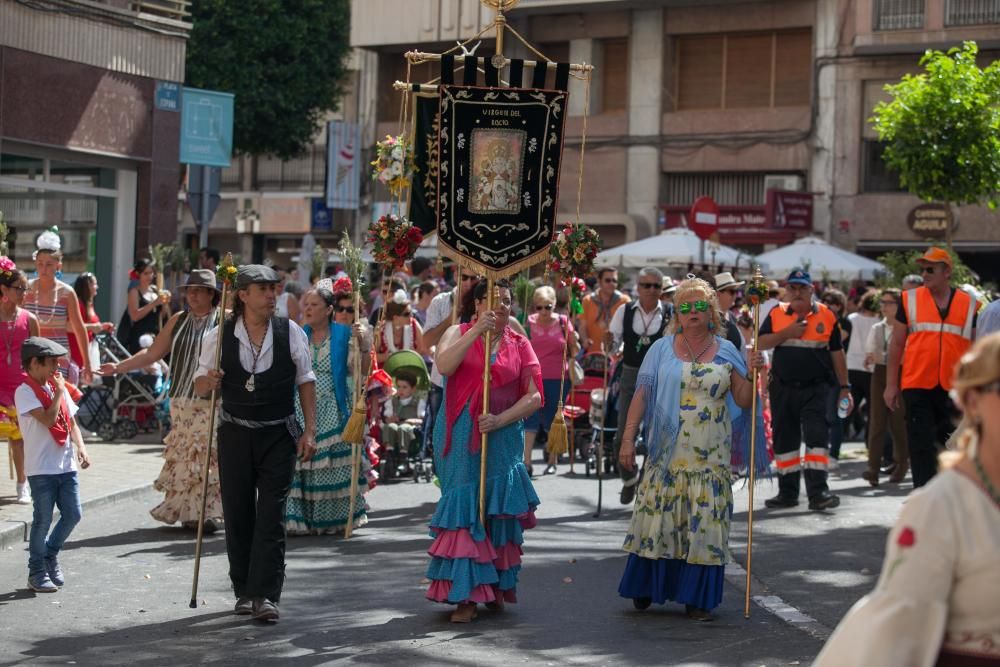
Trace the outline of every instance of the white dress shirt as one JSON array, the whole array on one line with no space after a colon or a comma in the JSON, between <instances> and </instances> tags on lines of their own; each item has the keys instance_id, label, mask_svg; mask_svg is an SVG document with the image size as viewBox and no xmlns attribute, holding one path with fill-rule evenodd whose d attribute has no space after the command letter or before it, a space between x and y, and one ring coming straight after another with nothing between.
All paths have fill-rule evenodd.
<instances>
[{"instance_id":1,"label":"white dress shirt","mask_svg":"<svg viewBox=\"0 0 1000 667\"><path fill-rule=\"evenodd\" d=\"M650 319L650 313L643 309L641 302L636 301L637 310L632 319L632 328L634 333L640 336L646 335L653 336L660 330L663 322L663 305L658 301L652 312L652 319ZM616 345L623 341L624 327L624 314L626 309L630 304L626 304L615 311L608 326L608 331L613 335Z\"/></svg>"},{"instance_id":2,"label":"white dress shirt","mask_svg":"<svg viewBox=\"0 0 1000 667\"><path fill-rule=\"evenodd\" d=\"M434 328L438 326L450 317L453 308L452 299L453 293L450 291L438 294L432 300L427 310L424 327L424 331ZM438 387L443 387L443 377L437 368L436 363L432 365L430 377L431 383Z\"/></svg>"},{"instance_id":3,"label":"white dress shirt","mask_svg":"<svg viewBox=\"0 0 1000 667\"><path fill-rule=\"evenodd\" d=\"M273 362L273 327L268 326L255 369L253 351L242 317L236 323L235 334L239 344L239 355L242 368L247 372L261 373L269 369ZM308 339L301 327L294 322L289 321L289 335L290 353L296 368L296 386L309 382L315 382L316 378L312 368L312 362ZM214 368L218 337L218 327L214 327L204 334L198 369L194 379L205 376Z\"/></svg>"}]
</instances>

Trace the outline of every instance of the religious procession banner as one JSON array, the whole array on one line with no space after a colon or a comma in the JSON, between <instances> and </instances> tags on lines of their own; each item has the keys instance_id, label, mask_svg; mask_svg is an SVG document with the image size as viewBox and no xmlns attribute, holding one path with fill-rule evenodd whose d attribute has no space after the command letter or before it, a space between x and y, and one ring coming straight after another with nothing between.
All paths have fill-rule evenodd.
<instances>
[{"instance_id":1,"label":"religious procession banner","mask_svg":"<svg viewBox=\"0 0 1000 667\"><path fill-rule=\"evenodd\" d=\"M413 125L412 129L414 160L417 168L412 181L408 211L409 220L419 228L425 237L436 231L436 224L438 193L438 150L439 136L438 115L439 99L438 95L414 93L412 98L413 110Z\"/></svg>"},{"instance_id":2,"label":"religious procession banner","mask_svg":"<svg viewBox=\"0 0 1000 667\"><path fill-rule=\"evenodd\" d=\"M499 279L544 260L555 229L559 176L568 93L564 91L512 88L487 88L446 85L439 87L439 143L437 225L440 252L492 279Z\"/></svg>"}]
</instances>

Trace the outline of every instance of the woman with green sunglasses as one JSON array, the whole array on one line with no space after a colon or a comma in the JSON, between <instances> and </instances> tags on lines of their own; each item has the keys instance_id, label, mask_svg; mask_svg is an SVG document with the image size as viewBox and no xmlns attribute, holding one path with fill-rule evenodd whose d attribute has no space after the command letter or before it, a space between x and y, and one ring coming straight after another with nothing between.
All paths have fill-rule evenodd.
<instances>
[{"instance_id":1,"label":"woman with green sunglasses","mask_svg":"<svg viewBox=\"0 0 1000 667\"><path fill-rule=\"evenodd\" d=\"M731 559L728 543L733 506L731 469L748 466L749 436L752 416L748 411L754 390L742 352L717 334L723 332L714 290L707 282L691 277L680 284L674 297L673 335L663 337L650 348L639 371L637 389L626 418L619 463L629 471L636 467L634 442L641 422L649 449L624 550L630 554L618 591L639 609L669 600L685 604L688 617L701 621L712 620L710 611L721 603L725 566ZM768 467L763 425L759 423L756 469L763 473ZM763 366L762 354L751 359L756 368Z\"/></svg>"}]
</instances>

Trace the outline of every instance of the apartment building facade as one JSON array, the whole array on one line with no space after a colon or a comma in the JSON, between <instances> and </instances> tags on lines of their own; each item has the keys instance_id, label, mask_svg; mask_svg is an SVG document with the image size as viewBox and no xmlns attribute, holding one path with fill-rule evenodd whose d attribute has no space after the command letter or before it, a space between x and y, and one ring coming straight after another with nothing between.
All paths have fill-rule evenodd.
<instances>
[{"instance_id":1,"label":"apartment building facade","mask_svg":"<svg viewBox=\"0 0 1000 667\"><path fill-rule=\"evenodd\" d=\"M152 243L173 241L176 235L179 176L179 86L184 77L185 50L189 29L188 0L38 0L30 3L0 0L0 211L11 230L10 251L16 262L30 271L36 236L47 227L59 226L67 279L82 271L93 271L101 284L97 306L103 317L111 317L123 311L129 269L138 251Z\"/></svg>"},{"instance_id":2,"label":"apartment building facade","mask_svg":"<svg viewBox=\"0 0 1000 667\"><path fill-rule=\"evenodd\" d=\"M920 201L902 191L882 163L877 142L867 121L885 83L915 70L925 48L946 48L967 39L978 39L986 62L996 57L998 18L996 4L979 0L697 0L593 1L523 0L508 16L511 25L550 59L592 63L597 67L591 86L580 220L599 229L608 246L644 237L680 223L696 197L708 194L721 206L725 221L719 241L755 252L787 243L804 234L817 234L841 246L869 254L926 243L926 229L913 231L906 221ZM377 62L377 78L372 93L377 136L398 131L399 96L391 87L394 80L406 78L405 50L415 48L439 52L479 33L492 19L478 0L354 0L351 43ZM990 255L1000 244L996 215L982 207L962 208L954 242L987 275ZM559 205L567 220L575 215L578 177L576 153L583 126L583 86L573 82ZM768 189L802 191L813 203L808 227L790 229L766 204ZM437 75L429 64L411 69L413 80L428 80ZM534 57L508 38L504 50L512 57ZM479 49L492 51L494 42L485 34Z\"/></svg>"}]
</instances>

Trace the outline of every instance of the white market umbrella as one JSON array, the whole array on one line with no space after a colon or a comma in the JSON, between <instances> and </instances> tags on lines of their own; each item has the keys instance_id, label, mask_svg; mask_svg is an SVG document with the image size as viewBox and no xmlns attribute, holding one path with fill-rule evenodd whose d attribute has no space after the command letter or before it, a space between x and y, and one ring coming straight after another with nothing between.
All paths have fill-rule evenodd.
<instances>
[{"instance_id":1,"label":"white market umbrella","mask_svg":"<svg viewBox=\"0 0 1000 667\"><path fill-rule=\"evenodd\" d=\"M672 228L650 237L602 251L598 254L595 264L600 267L630 268L684 266L691 264L701 264L700 249L701 241L692 230L685 228ZM735 267L739 265L747 267L754 263L752 256L731 247L720 244L714 248L714 264ZM704 263L713 263L713 245L705 242Z\"/></svg>"},{"instance_id":2,"label":"white market umbrella","mask_svg":"<svg viewBox=\"0 0 1000 667\"><path fill-rule=\"evenodd\" d=\"M770 275L777 278L787 275L796 268L807 269L813 278L818 280L824 277L835 280L851 280L855 279L872 280L879 274L887 271L886 267L878 262L831 245L818 238L806 237L798 240L791 244L760 255L757 259L770 266Z\"/></svg>"}]
</instances>

